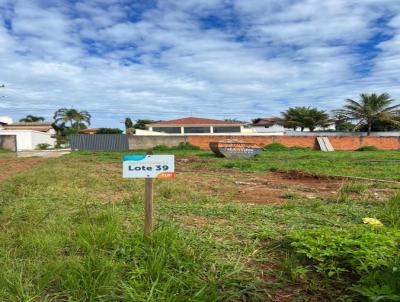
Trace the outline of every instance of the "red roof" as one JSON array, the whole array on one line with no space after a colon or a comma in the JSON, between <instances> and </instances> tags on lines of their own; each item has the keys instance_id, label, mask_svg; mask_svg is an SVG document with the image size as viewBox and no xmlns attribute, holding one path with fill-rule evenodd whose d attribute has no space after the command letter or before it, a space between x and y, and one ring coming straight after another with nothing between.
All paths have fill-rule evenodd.
<instances>
[{"instance_id":1,"label":"red roof","mask_svg":"<svg viewBox=\"0 0 400 302\"><path fill-rule=\"evenodd\" d=\"M219 125L223 124L230 125L236 125L243 124L240 122L236 122L220 120L192 117L185 117L187 118L176 119L174 120L162 121L155 123L149 124L152 125L190 125L213 125L217 124Z\"/></svg>"}]
</instances>

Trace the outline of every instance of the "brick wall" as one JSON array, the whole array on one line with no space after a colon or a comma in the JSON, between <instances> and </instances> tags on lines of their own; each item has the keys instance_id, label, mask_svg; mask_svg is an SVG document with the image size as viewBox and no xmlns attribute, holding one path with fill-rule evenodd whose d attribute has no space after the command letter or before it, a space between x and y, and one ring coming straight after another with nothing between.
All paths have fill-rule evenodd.
<instances>
[{"instance_id":1,"label":"brick wall","mask_svg":"<svg viewBox=\"0 0 400 302\"><path fill-rule=\"evenodd\" d=\"M214 141L237 140L254 143L262 147L275 142L280 143L286 146L291 147L297 146L299 147L318 148L315 137L307 136L214 136L202 135L190 136L187 136L187 142L194 145L198 146L203 149L209 149L209 143ZM389 150L400 150L400 137L370 137L348 136L330 136L329 139L332 145L335 150L355 150L363 146L374 146L380 149Z\"/></svg>"}]
</instances>

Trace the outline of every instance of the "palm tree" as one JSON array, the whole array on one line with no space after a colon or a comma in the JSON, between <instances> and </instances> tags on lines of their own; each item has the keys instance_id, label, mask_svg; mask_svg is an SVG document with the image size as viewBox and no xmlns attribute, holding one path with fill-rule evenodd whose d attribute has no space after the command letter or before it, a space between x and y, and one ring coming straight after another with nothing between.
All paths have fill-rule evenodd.
<instances>
[{"instance_id":1,"label":"palm tree","mask_svg":"<svg viewBox=\"0 0 400 302\"><path fill-rule=\"evenodd\" d=\"M309 128L311 132L315 130L316 127L327 127L331 122L328 114L324 111L316 109L318 108L302 107L292 107L282 113L282 117L280 120L282 125L288 128L292 128L295 130L299 127L303 132L305 128Z\"/></svg>"},{"instance_id":2,"label":"palm tree","mask_svg":"<svg viewBox=\"0 0 400 302\"><path fill-rule=\"evenodd\" d=\"M301 128L301 131L305 130L304 129L304 117L306 114L307 108L305 107L290 107L290 108L286 110L287 111L280 113L282 114L282 118L280 121L283 126L287 128L291 128L295 131L298 127Z\"/></svg>"},{"instance_id":3,"label":"palm tree","mask_svg":"<svg viewBox=\"0 0 400 302\"><path fill-rule=\"evenodd\" d=\"M332 118L333 121L335 126L335 130L337 131L344 132L348 132L353 130L356 125L350 122L347 117L342 114L334 114Z\"/></svg>"},{"instance_id":4,"label":"palm tree","mask_svg":"<svg viewBox=\"0 0 400 302\"><path fill-rule=\"evenodd\" d=\"M322 127L324 128L328 126L332 123L329 117L329 114L322 110L318 110L317 108L308 108L307 113L304 119L304 127L309 128L310 132L314 131L316 127Z\"/></svg>"},{"instance_id":5,"label":"palm tree","mask_svg":"<svg viewBox=\"0 0 400 302\"><path fill-rule=\"evenodd\" d=\"M367 134L370 135L373 126L378 122L384 121L390 123L400 125L400 123L396 117L399 113L400 104L392 105L394 101L389 94L385 93L378 95L374 93L372 94L364 94L366 93L360 95L360 100L356 101L351 99L347 99L343 109L337 110L335 112L344 116L349 120L356 120L358 122L354 129L360 128L365 123L367 126Z\"/></svg>"},{"instance_id":6,"label":"palm tree","mask_svg":"<svg viewBox=\"0 0 400 302\"><path fill-rule=\"evenodd\" d=\"M31 115L27 115L26 117L19 120L21 122L42 122L46 119L44 117Z\"/></svg>"},{"instance_id":7,"label":"palm tree","mask_svg":"<svg viewBox=\"0 0 400 302\"><path fill-rule=\"evenodd\" d=\"M69 122L70 123L70 127L75 129L75 133L76 132L78 131L81 124L85 124L90 125L90 123L91 115L86 111L79 111L75 109L71 108L70 109L66 108L62 108L58 110L57 110L54 115L55 124L64 124Z\"/></svg>"}]
</instances>

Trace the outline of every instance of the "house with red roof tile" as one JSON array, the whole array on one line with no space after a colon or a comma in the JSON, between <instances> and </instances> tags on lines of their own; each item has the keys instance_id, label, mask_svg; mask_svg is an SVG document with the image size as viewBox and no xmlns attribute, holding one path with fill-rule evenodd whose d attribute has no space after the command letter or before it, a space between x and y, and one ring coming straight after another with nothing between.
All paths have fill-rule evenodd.
<instances>
[{"instance_id":1,"label":"house with red roof tile","mask_svg":"<svg viewBox=\"0 0 400 302\"><path fill-rule=\"evenodd\" d=\"M230 134L239 133L243 132L243 129L245 124L241 122L230 121L210 119L205 118L193 117L185 117L187 118L173 119L175 120L162 121L145 125L146 129L150 131L168 134Z\"/></svg>"}]
</instances>

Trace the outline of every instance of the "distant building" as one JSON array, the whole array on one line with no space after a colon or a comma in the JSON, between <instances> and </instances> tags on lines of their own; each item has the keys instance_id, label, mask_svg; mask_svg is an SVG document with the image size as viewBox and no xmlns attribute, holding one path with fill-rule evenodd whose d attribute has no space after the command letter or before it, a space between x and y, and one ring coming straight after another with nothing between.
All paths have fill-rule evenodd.
<instances>
[{"instance_id":1,"label":"distant building","mask_svg":"<svg viewBox=\"0 0 400 302\"><path fill-rule=\"evenodd\" d=\"M39 144L48 144L52 147L54 147L56 140L54 136L56 133L52 126L52 123L40 122L24 122L12 123L12 120L11 123L3 123L3 125L0 125L0 135L15 135L17 143L17 151L28 150L32 150L36 149Z\"/></svg>"},{"instance_id":2,"label":"distant building","mask_svg":"<svg viewBox=\"0 0 400 302\"><path fill-rule=\"evenodd\" d=\"M220 120L202 118L192 117L186 117L186 118L164 121L148 124L146 126L146 130L154 132L173 134L230 134L235 133L237 134L243 132L244 124L245 123Z\"/></svg>"},{"instance_id":3,"label":"distant building","mask_svg":"<svg viewBox=\"0 0 400 302\"><path fill-rule=\"evenodd\" d=\"M258 118L254 119L252 125L251 123L251 128L257 133L276 133L283 134L285 131L290 130L294 130L292 129L288 129L281 125L279 122L280 119L276 117L267 117L263 118Z\"/></svg>"},{"instance_id":4,"label":"distant building","mask_svg":"<svg viewBox=\"0 0 400 302\"><path fill-rule=\"evenodd\" d=\"M52 135L53 135L57 134L52 125L52 123L48 122L17 122L15 123L11 123L4 126L3 127L4 130L29 130L48 133Z\"/></svg>"},{"instance_id":5,"label":"distant building","mask_svg":"<svg viewBox=\"0 0 400 302\"><path fill-rule=\"evenodd\" d=\"M97 134L97 132L101 129L99 128L88 128L78 131L82 134Z\"/></svg>"},{"instance_id":6,"label":"distant building","mask_svg":"<svg viewBox=\"0 0 400 302\"><path fill-rule=\"evenodd\" d=\"M13 123L13 121L11 117L5 116L0 116L0 127L5 125Z\"/></svg>"},{"instance_id":7,"label":"distant building","mask_svg":"<svg viewBox=\"0 0 400 302\"><path fill-rule=\"evenodd\" d=\"M263 118L258 118L254 119L252 125L251 123L251 128L257 133L285 134L289 134L290 132L301 131L301 127L297 127L296 129L284 127L281 122L281 119L277 117L267 117ZM324 128L322 127L318 127L313 131L318 131L335 130L335 126L333 124ZM307 132L311 131L307 127L302 131Z\"/></svg>"}]
</instances>

